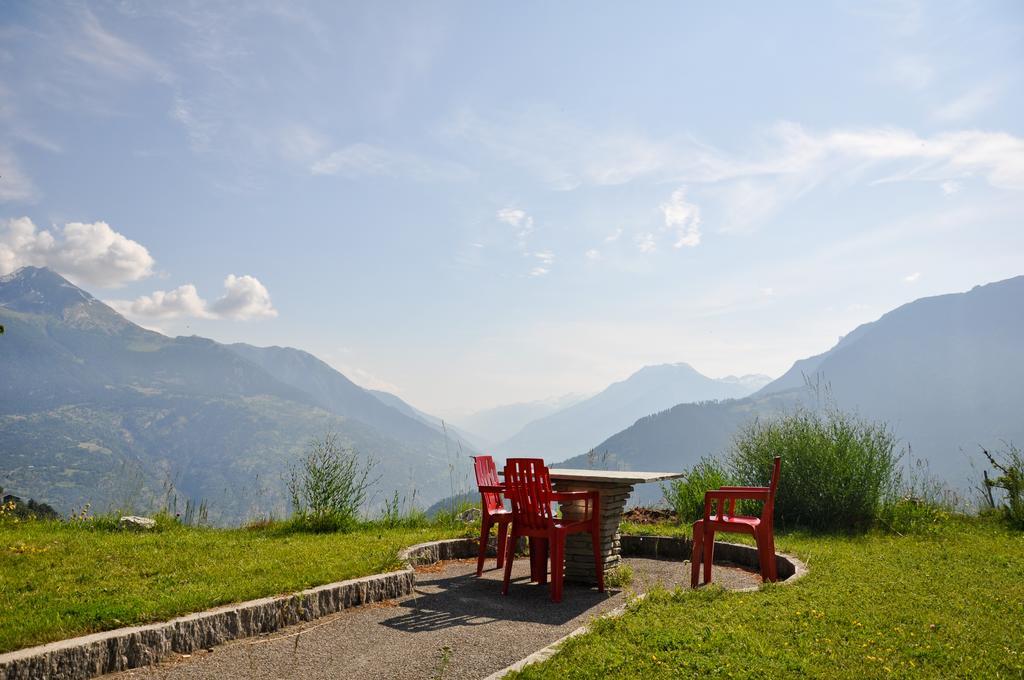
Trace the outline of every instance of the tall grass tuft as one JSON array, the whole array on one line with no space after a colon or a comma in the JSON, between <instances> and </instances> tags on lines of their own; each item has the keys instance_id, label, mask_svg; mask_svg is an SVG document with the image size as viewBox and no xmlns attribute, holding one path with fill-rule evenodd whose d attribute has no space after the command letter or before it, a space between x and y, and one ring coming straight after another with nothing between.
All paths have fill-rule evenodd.
<instances>
[{"instance_id":1,"label":"tall grass tuft","mask_svg":"<svg viewBox=\"0 0 1024 680\"><path fill-rule=\"evenodd\" d=\"M931 474L927 461L923 459L917 459L912 466L908 465L907 477L901 477L899 490L884 502L878 518L881 528L896 534L938 535L942 532L950 517L961 509L962 503L961 498L941 480Z\"/></svg>"},{"instance_id":2,"label":"tall grass tuft","mask_svg":"<svg viewBox=\"0 0 1024 680\"><path fill-rule=\"evenodd\" d=\"M311 440L304 457L290 469L287 485L293 512L292 523L295 529L317 532L349 531L355 528L359 521L359 512L366 498L368 488L377 480L369 480L375 463L371 460L362 461L354 449L343 447L335 433L327 433L322 437Z\"/></svg>"},{"instance_id":3,"label":"tall grass tuft","mask_svg":"<svg viewBox=\"0 0 1024 680\"><path fill-rule=\"evenodd\" d=\"M901 456L897 449L897 439L886 424L871 422L843 412L832 405L818 411L802 409L775 420L755 420L740 430L734 440L729 460L737 483L745 485L765 485L769 483L774 455L782 456L781 479L776 498L775 515L778 525L816 530L863 530L875 523L885 500L894 494L900 483L898 464Z\"/></svg>"}]
</instances>

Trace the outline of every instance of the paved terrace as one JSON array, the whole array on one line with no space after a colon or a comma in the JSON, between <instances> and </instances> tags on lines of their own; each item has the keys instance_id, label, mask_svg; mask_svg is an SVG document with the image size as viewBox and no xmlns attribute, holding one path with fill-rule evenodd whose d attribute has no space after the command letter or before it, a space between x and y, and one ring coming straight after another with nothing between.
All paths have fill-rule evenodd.
<instances>
[{"instance_id":1,"label":"paved terrace","mask_svg":"<svg viewBox=\"0 0 1024 680\"><path fill-rule=\"evenodd\" d=\"M348 678L352 679L483 678L554 642L596 617L626 603L627 593L642 593L654 585L689 587L689 563L629 557L622 560L634 570L634 581L625 591L611 590L605 594L566 582L563 602L551 603L547 587L528 583L529 558L517 558L509 596L501 596L501 572L493 568L494 560L489 558L483 578L474 578L475 560L458 560L418 569L415 594L404 599L353 609L261 637L241 640L189 656L178 656L155 667L134 670L105 677L123 680L130 678ZM714 581L723 587L737 589L761 584L758 574L737 568L715 565Z\"/></svg>"}]
</instances>

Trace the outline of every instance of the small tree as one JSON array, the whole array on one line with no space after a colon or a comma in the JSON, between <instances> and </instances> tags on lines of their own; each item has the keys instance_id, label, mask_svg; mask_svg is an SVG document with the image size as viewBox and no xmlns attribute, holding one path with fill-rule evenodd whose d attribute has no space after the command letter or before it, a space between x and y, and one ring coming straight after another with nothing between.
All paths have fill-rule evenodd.
<instances>
[{"instance_id":1,"label":"small tree","mask_svg":"<svg viewBox=\"0 0 1024 680\"><path fill-rule=\"evenodd\" d=\"M359 512L366 498L368 488L377 480L370 481L370 476L375 464L372 460L362 462L354 449L341 445L337 434L327 433L323 437L312 439L308 445L306 454L289 472L287 486L295 519L299 527L313 531L326 531L349 530L357 523Z\"/></svg>"}]
</instances>

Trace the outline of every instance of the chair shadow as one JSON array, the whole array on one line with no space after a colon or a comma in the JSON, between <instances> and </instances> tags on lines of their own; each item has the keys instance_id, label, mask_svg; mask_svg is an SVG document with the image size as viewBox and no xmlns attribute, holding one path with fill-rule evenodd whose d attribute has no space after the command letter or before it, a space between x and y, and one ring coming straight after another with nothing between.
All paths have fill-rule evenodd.
<instances>
[{"instance_id":1,"label":"chair shadow","mask_svg":"<svg viewBox=\"0 0 1024 680\"><path fill-rule=\"evenodd\" d=\"M548 585L532 584L525 575L512 579L508 596L503 596L501 592L502 580L466 574L433 580L416 587L416 594L398 605L406 611L380 622L384 625L405 632L431 632L454 627L485 626L495 623L513 621L543 624L558 626L580 616L620 591L610 589L602 594L596 588L565 581L562 602L551 602Z\"/></svg>"}]
</instances>

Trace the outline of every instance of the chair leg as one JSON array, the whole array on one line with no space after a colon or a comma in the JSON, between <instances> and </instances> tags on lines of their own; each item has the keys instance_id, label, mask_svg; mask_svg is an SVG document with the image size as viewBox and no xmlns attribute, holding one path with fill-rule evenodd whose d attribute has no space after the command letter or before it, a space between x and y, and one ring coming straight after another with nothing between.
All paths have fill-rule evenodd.
<instances>
[{"instance_id":1,"label":"chair leg","mask_svg":"<svg viewBox=\"0 0 1024 680\"><path fill-rule=\"evenodd\" d=\"M548 580L547 576L548 568L548 542L546 538L533 537L529 538L531 569L531 581L543 585L547 584Z\"/></svg>"},{"instance_id":2,"label":"chair leg","mask_svg":"<svg viewBox=\"0 0 1024 680\"><path fill-rule=\"evenodd\" d=\"M502 594L507 596L509 588L512 568L514 560L514 546L518 537L516 535L514 527L512 533L505 546L506 554L504 568L504 574Z\"/></svg>"},{"instance_id":3,"label":"chair leg","mask_svg":"<svg viewBox=\"0 0 1024 680\"><path fill-rule=\"evenodd\" d=\"M753 536L755 540L758 554L759 572L762 578L762 582L767 582L768 580L769 570L767 558L767 547L765 544L763 536L756 532L755 532Z\"/></svg>"},{"instance_id":4,"label":"chair leg","mask_svg":"<svg viewBox=\"0 0 1024 680\"><path fill-rule=\"evenodd\" d=\"M498 521L497 550L497 556L496 567L500 569L504 566L505 549L507 542L507 535L509 523L507 519Z\"/></svg>"},{"instance_id":5,"label":"chair leg","mask_svg":"<svg viewBox=\"0 0 1024 680\"><path fill-rule=\"evenodd\" d=\"M603 558L601 550L600 537L599 529L594 529L591 534L595 564L595 572L597 579L598 588L599 592L605 592L604 579Z\"/></svg>"},{"instance_id":6,"label":"chair leg","mask_svg":"<svg viewBox=\"0 0 1024 680\"><path fill-rule=\"evenodd\" d=\"M476 576L481 577L485 560L491 525L487 516L481 518L481 525L480 544L478 554L477 567ZM497 551L499 555L499 560L501 559L500 555L504 547L499 543L497 547Z\"/></svg>"},{"instance_id":7,"label":"chair leg","mask_svg":"<svg viewBox=\"0 0 1024 680\"><path fill-rule=\"evenodd\" d=\"M700 568L702 562L703 546L703 523L700 520L693 525L693 531L692 535L693 547L691 557L691 588L695 589L698 585Z\"/></svg>"},{"instance_id":8,"label":"chair leg","mask_svg":"<svg viewBox=\"0 0 1024 680\"><path fill-rule=\"evenodd\" d=\"M549 548L552 562L551 569L552 574L551 583L551 598L555 603L562 601L562 595L564 572L564 557L565 535L553 537L549 541Z\"/></svg>"},{"instance_id":9,"label":"chair leg","mask_svg":"<svg viewBox=\"0 0 1024 680\"><path fill-rule=\"evenodd\" d=\"M770 533L756 535L762 578L764 582L773 582L777 581L777 569L773 535Z\"/></svg>"},{"instance_id":10,"label":"chair leg","mask_svg":"<svg viewBox=\"0 0 1024 680\"><path fill-rule=\"evenodd\" d=\"M703 533L703 561L704 581L705 585L712 583L712 572L714 541L714 531L705 526Z\"/></svg>"}]
</instances>

